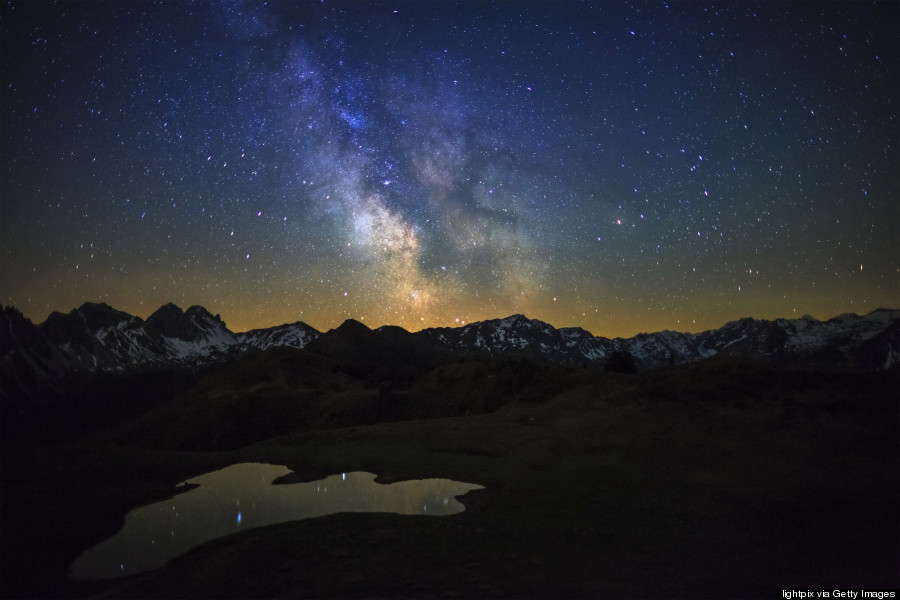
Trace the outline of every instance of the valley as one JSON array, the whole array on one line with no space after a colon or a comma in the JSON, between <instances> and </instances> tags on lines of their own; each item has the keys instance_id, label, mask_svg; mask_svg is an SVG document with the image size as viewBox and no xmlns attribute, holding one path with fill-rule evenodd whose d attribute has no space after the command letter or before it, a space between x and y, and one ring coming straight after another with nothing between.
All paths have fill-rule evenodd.
<instances>
[{"instance_id":1,"label":"valley","mask_svg":"<svg viewBox=\"0 0 900 600\"><path fill-rule=\"evenodd\" d=\"M446 396L471 405L468 414L447 414L439 394L420 393L430 372L412 377L401 391L417 398L418 412L344 423L313 420L284 433L284 414L267 419L239 410L213 409L214 387L260 386L239 369L213 375L166 408L179 435L157 439L145 434L152 410L60 443L21 445L2 454L2 597L10 597L594 597L669 597L748 598L774 595L781 588L830 586L897 587L900 480L896 467L900 439L896 373L820 373L781 369L757 362L721 357L634 374L523 364L521 370L534 376L478 411L477 390L503 367L488 361L450 362ZM287 465L293 482L310 481L345 471L369 471L383 483L439 476L485 486L460 498L465 512L435 519L403 515L347 513L259 528L208 542L156 570L116 580L80 582L68 578L68 567L83 551L116 533L130 509L171 497L178 482L242 461ZM289 360L282 356L251 364L268 382ZM225 431L252 430L231 444L202 434L212 422ZM380 388L383 378L365 384L364 372L342 383L363 398L367 387ZM315 385L324 390L348 374L326 369Z\"/></svg>"}]
</instances>

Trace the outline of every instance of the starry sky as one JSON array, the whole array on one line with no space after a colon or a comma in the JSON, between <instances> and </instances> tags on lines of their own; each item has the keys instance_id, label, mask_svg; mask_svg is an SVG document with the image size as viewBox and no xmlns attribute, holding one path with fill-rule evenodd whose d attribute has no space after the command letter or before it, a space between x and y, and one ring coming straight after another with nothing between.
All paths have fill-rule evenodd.
<instances>
[{"instance_id":1,"label":"starry sky","mask_svg":"<svg viewBox=\"0 0 900 600\"><path fill-rule=\"evenodd\" d=\"M145 318L165 302L203 305L237 331L301 320L323 331L351 316L373 327L391 323L415 330L523 313L558 326L579 326L607 338L657 330L702 331L741 317L831 316L900 305L899 3L868 3L384 2L139 2L10 2L1 8L0 302L13 305L36 322L93 300Z\"/></svg>"}]
</instances>

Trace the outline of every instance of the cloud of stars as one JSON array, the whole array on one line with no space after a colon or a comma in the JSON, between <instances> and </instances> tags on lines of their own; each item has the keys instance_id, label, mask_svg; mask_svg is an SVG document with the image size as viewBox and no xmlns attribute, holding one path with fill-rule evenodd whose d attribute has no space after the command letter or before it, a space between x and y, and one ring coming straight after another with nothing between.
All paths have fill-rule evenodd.
<instances>
[{"instance_id":1,"label":"cloud of stars","mask_svg":"<svg viewBox=\"0 0 900 600\"><path fill-rule=\"evenodd\" d=\"M482 3L71 3L12 2L2 7L2 180L0 186L0 299L37 321L89 301L101 301L144 317L165 302L205 305L236 331L301 320L324 330L351 316L373 326L394 324L416 329L523 313L559 326L579 326L606 337L665 329L699 331L738 317L831 316L895 305L900 293L900 219L897 93L900 86L896 3L846 4L632 4Z\"/></svg>"}]
</instances>

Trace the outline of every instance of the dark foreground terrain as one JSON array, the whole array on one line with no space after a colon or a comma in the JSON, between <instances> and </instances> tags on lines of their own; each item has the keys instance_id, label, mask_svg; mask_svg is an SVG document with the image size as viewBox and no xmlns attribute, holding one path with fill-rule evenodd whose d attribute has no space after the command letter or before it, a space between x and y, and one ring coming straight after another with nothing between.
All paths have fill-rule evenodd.
<instances>
[{"instance_id":1,"label":"dark foreground terrain","mask_svg":"<svg viewBox=\"0 0 900 600\"><path fill-rule=\"evenodd\" d=\"M314 409L320 396L289 383L242 382L267 389L252 406L206 382L174 404L158 407L128 421L62 442L5 449L2 456L2 528L0 532L0 584L3 597L468 597L644 597L775 598L782 589L888 588L900 586L900 421L897 374L809 374L726 360L714 360L637 375L595 372L586 369L517 371L503 376L491 366L451 365L413 385L363 387L344 382L326 411ZM467 511L441 518L375 514L342 514L251 530L198 547L159 570L109 582L74 582L67 578L67 567L82 551L115 533L129 509L171 496L178 481L243 460L288 465L302 481L344 471L372 471L385 481L441 476L486 486L461 498ZM359 407L374 404L390 414L390 406L407 406L392 417L416 419L386 422ZM303 405L308 428L290 420L292 398ZM277 418L268 420L255 407L277 407ZM424 408L430 389L439 400L433 412ZM446 403L447 390L460 397L458 403Z\"/></svg>"}]
</instances>

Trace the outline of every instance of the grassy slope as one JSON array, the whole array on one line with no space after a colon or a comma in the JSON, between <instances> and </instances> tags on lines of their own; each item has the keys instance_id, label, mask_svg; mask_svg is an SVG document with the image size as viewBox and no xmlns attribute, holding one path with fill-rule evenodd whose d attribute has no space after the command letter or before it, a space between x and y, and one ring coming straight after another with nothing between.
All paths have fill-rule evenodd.
<instances>
[{"instance_id":1,"label":"grassy slope","mask_svg":"<svg viewBox=\"0 0 900 600\"><path fill-rule=\"evenodd\" d=\"M215 597L305 596L509 597L773 597L781 588L897 587L900 555L898 392L896 377L809 376L722 360L635 377L573 371L566 389L548 401L514 403L488 414L372 425L287 435L229 452L163 452L118 446L23 449L2 456L2 590L4 596ZM380 474L382 480L438 476L483 484L487 488L462 497L467 511L444 518L346 514L253 530L204 545L157 571L122 580L89 584L67 582L64 570L80 551L114 533L129 508L164 497L178 480L245 459L289 465L302 480L342 471L367 470Z\"/></svg>"}]
</instances>

